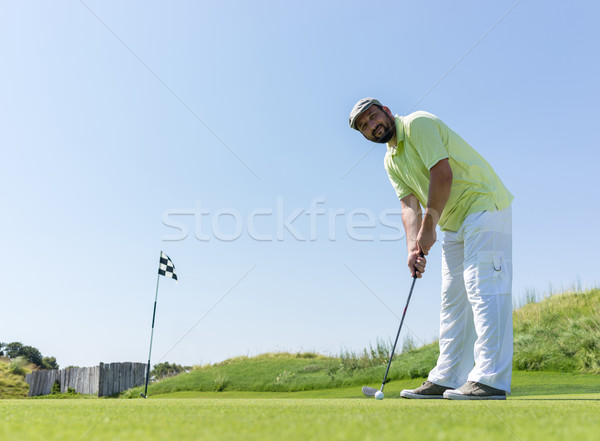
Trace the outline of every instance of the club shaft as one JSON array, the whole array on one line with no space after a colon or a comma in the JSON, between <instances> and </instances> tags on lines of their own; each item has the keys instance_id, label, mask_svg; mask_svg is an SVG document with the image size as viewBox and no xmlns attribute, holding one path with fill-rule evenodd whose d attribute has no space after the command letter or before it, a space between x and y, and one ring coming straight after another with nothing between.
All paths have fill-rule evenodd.
<instances>
[{"instance_id":1,"label":"club shaft","mask_svg":"<svg viewBox=\"0 0 600 441\"><path fill-rule=\"evenodd\" d=\"M398 330L390 356L385 374L380 390L383 391L387 378L396 347L406 314L412 294L417 278L416 273L413 279L412 284L409 293L405 308L404 309L400 324Z\"/></svg>"}]
</instances>

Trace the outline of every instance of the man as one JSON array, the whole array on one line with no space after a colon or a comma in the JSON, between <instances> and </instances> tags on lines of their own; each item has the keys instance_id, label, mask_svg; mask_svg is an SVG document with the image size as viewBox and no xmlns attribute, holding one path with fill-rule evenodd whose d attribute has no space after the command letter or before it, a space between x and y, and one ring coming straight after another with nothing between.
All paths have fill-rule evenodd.
<instances>
[{"instance_id":1,"label":"man","mask_svg":"<svg viewBox=\"0 0 600 441\"><path fill-rule=\"evenodd\" d=\"M406 232L408 252L408 266L413 277L422 277L427 263L426 258L436 240L436 225L442 230L442 294L439 343L440 353L437 364L420 388L401 391L401 397L417 399L447 398L456 400L477 399L505 399L510 390L512 366L512 225L511 204L513 197L487 162L457 134L435 116L426 112L416 112L406 116L393 117L391 111L374 98L366 98L359 101L351 111L349 122L351 127L361 132L369 141L388 144L384 164L390 180L401 202L403 224Z\"/></svg>"}]
</instances>

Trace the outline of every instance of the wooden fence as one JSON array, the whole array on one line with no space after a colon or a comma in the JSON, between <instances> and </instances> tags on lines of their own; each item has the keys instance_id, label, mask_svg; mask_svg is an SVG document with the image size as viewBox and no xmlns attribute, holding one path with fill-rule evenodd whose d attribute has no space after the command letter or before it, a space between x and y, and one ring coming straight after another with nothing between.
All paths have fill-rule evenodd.
<instances>
[{"instance_id":1,"label":"wooden fence","mask_svg":"<svg viewBox=\"0 0 600 441\"><path fill-rule=\"evenodd\" d=\"M73 368L58 370L35 371L26 375L26 382L30 385L29 396L47 395L51 393L52 387L57 379L60 384L61 393L65 393L69 388L73 388L77 393L86 394L94 394L100 397L112 395L134 387L143 385L145 381L146 364L142 363L124 362L126 363L100 363L97 367Z\"/></svg>"}]
</instances>

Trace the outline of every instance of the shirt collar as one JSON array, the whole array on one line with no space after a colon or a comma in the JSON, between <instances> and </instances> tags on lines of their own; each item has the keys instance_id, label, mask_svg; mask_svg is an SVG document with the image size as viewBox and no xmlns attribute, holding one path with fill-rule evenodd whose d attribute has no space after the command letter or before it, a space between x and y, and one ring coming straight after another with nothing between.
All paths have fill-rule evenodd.
<instances>
[{"instance_id":1,"label":"shirt collar","mask_svg":"<svg viewBox=\"0 0 600 441\"><path fill-rule=\"evenodd\" d=\"M397 144L395 145L388 142L387 147L388 152L394 155L398 152L398 147L400 143L404 141L405 137L404 127L401 116L395 115L396 134L396 138Z\"/></svg>"}]
</instances>

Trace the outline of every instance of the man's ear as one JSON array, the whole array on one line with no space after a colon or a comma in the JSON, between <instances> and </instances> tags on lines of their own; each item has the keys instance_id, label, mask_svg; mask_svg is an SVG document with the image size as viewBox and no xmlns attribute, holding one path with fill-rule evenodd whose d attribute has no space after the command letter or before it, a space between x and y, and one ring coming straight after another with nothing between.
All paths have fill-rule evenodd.
<instances>
[{"instance_id":1,"label":"man's ear","mask_svg":"<svg viewBox=\"0 0 600 441\"><path fill-rule=\"evenodd\" d=\"M382 109L390 116L392 116L392 112L391 111L388 107L384 106L382 106Z\"/></svg>"}]
</instances>

